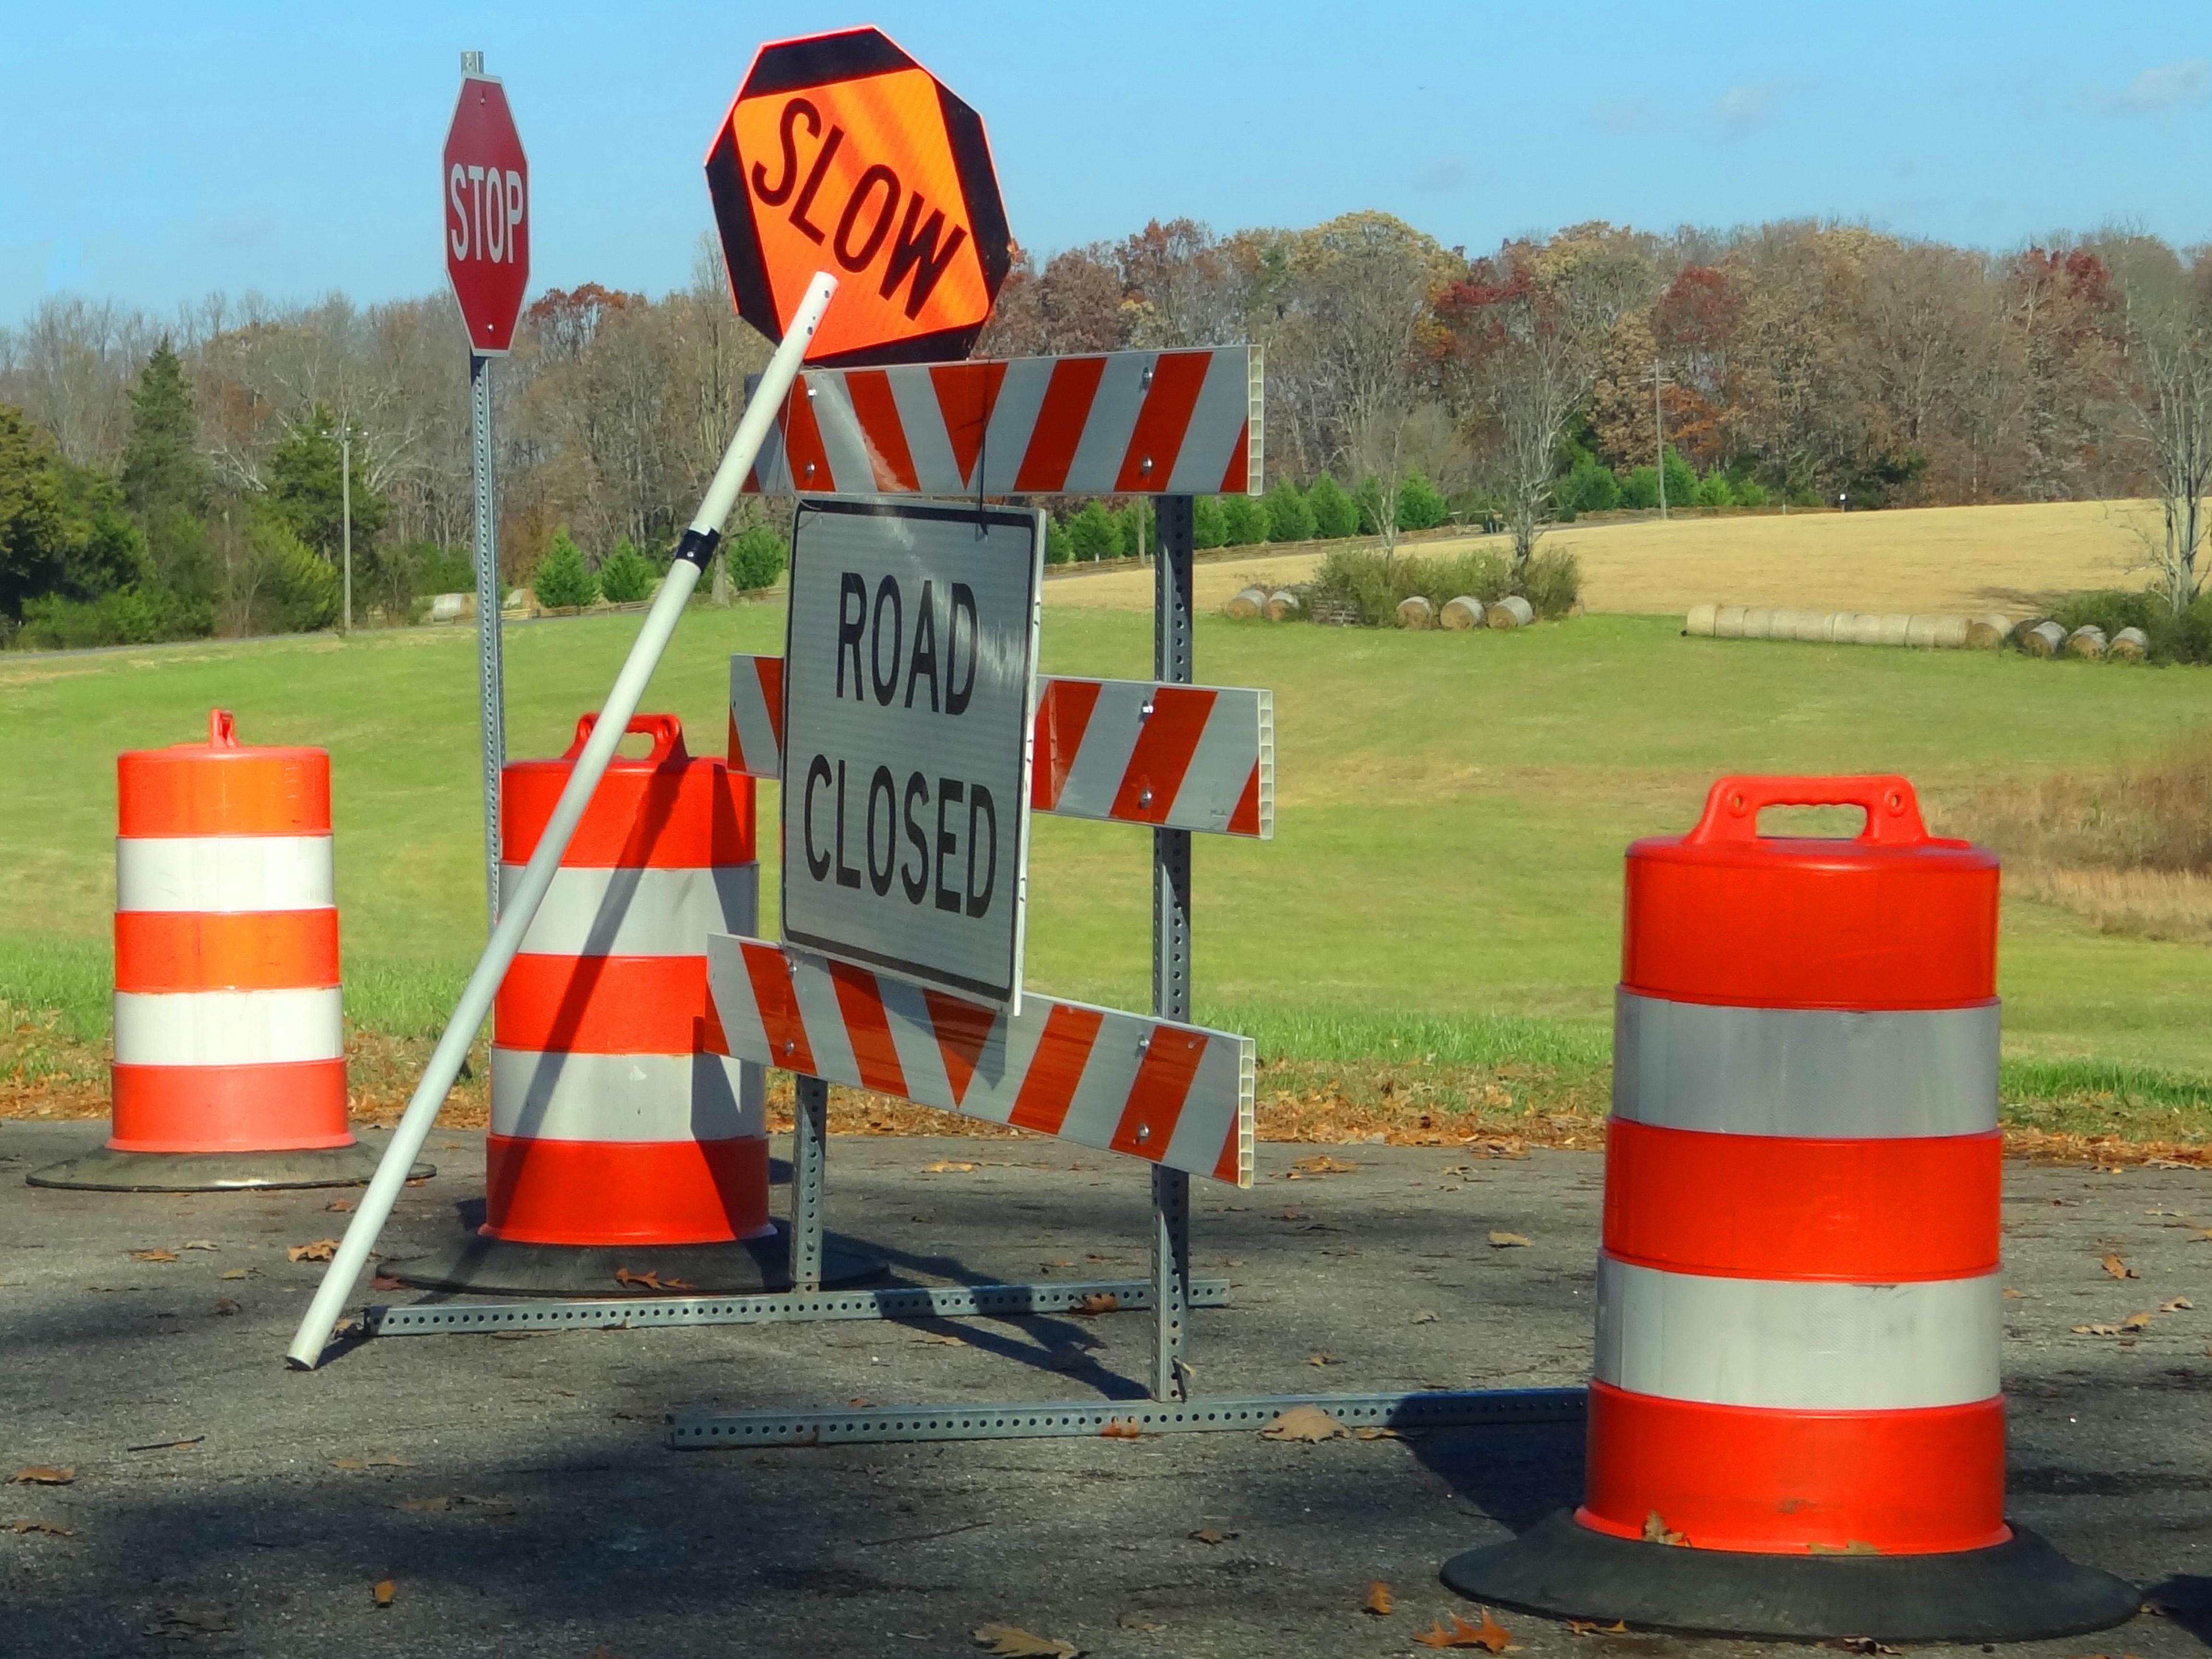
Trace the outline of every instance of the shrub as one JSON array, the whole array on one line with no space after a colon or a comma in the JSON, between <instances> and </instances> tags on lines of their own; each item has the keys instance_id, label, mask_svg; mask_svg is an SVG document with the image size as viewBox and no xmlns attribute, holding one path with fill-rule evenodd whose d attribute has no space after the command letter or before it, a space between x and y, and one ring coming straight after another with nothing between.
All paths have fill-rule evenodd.
<instances>
[{"instance_id":1,"label":"shrub","mask_svg":"<svg viewBox=\"0 0 2212 1659\"><path fill-rule=\"evenodd\" d=\"M624 538L601 564L597 576L600 592L611 604L634 603L644 599L651 591L656 573L632 543Z\"/></svg>"},{"instance_id":2,"label":"shrub","mask_svg":"<svg viewBox=\"0 0 2212 1659\"><path fill-rule=\"evenodd\" d=\"M1536 552L1525 565L1516 588L1540 617L1552 618L1564 616L1578 602L1580 574L1578 561L1572 552L1559 548Z\"/></svg>"},{"instance_id":3,"label":"shrub","mask_svg":"<svg viewBox=\"0 0 2212 1659\"><path fill-rule=\"evenodd\" d=\"M1731 480L1731 489L1737 505L1747 507L1762 507L1770 504L1771 497L1767 489L1754 478L1747 477Z\"/></svg>"},{"instance_id":4,"label":"shrub","mask_svg":"<svg viewBox=\"0 0 2212 1659\"><path fill-rule=\"evenodd\" d=\"M1217 549L1227 544L1228 534L1226 516L1221 500L1213 496L1199 496L1194 501L1194 544L1198 549Z\"/></svg>"},{"instance_id":5,"label":"shrub","mask_svg":"<svg viewBox=\"0 0 2212 1659\"><path fill-rule=\"evenodd\" d=\"M1659 489L1659 472L1656 467L1647 465L1632 468L1620 482L1620 506L1635 510L1649 510L1657 507Z\"/></svg>"},{"instance_id":6,"label":"shrub","mask_svg":"<svg viewBox=\"0 0 2212 1659\"><path fill-rule=\"evenodd\" d=\"M1260 503L1248 495L1231 495L1223 499L1222 507L1224 523L1224 545L1255 545L1267 538L1267 516Z\"/></svg>"},{"instance_id":7,"label":"shrub","mask_svg":"<svg viewBox=\"0 0 2212 1659\"><path fill-rule=\"evenodd\" d=\"M550 550L538 567L532 583L539 604L550 608L577 608L588 605L599 596L599 582L586 565L582 553L564 527L556 531Z\"/></svg>"},{"instance_id":8,"label":"shrub","mask_svg":"<svg viewBox=\"0 0 2212 1659\"><path fill-rule=\"evenodd\" d=\"M1700 507L1717 508L1735 505L1735 495L1726 474L1716 467L1698 481L1689 498L1689 503Z\"/></svg>"},{"instance_id":9,"label":"shrub","mask_svg":"<svg viewBox=\"0 0 2212 1659\"><path fill-rule=\"evenodd\" d=\"M1327 555L1308 589L1309 602L1302 613L1310 617L1322 605L1348 605L1365 626L1397 627L1397 606L1404 599L1419 594L1438 606L1455 597L1468 593L1489 604L1507 592L1507 565L1501 556L1490 552L1473 552L1444 558L1425 559L1409 556L1389 558L1375 550L1336 550Z\"/></svg>"},{"instance_id":10,"label":"shrub","mask_svg":"<svg viewBox=\"0 0 2212 1659\"><path fill-rule=\"evenodd\" d=\"M1314 534L1322 538L1336 539L1353 535L1358 528L1358 509L1352 499L1332 477L1325 473L1316 479L1306 496L1306 503L1314 522Z\"/></svg>"},{"instance_id":11,"label":"shrub","mask_svg":"<svg viewBox=\"0 0 2212 1659\"><path fill-rule=\"evenodd\" d=\"M1299 542L1315 538L1317 518L1308 497L1289 479L1281 479L1267 491L1261 503L1267 520L1267 539L1272 542Z\"/></svg>"},{"instance_id":12,"label":"shrub","mask_svg":"<svg viewBox=\"0 0 2212 1659\"><path fill-rule=\"evenodd\" d=\"M338 619L342 604L342 580L339 572L289 530L274 521L258 522L248 534L252 556L264 563L267 570L262 590L266 603L256 606L276 632L311 632L327 628Z\"/></svg>"},{"instance_id":13,"label":"shrub","mask_svg":"<svg viewBox=\"0 0 2212 1659\"><path fill-rule=\"evenodd\" d=\"M1691 504L1698 483L1695 471L1671 445L1665 451L1665 499L1670 507Z\"/></svg>"},{"instance_id":14,"label":"shrub","mask_svg":"<svg viewBox=\"0 0 2212 1659\"><path fill-rule=\"evenodd\" d=\"M56 650L150 642L164 636L162 611L158 597L133 586L111 591L89 602L55 593L33 597L24 600L21 634L27 644Z\"/></svg>"},{"instance_id":15,"label":"shrub","mask_svg":"<svg viewBox=\"0 0 2212 1659\"><path fill-rule=\"evenodd\" d=\"M1587 458L1578 460L1556 489L1553 496L1564 516L1578 514L1609 511L1620 507L1622 497L1621 486L1610 470Z\"/></svg>"},{"instance_id":16,"label":"shrub","mask_svg":"<svg viewBox=\"0 0 2212 1659\"><path fill-rule=\"evenodd\" d=\"M1398 528L1402 531L1427 530L1443 525L1449 520L1449 508L1443 495L1422 473L1417 471L1408 474L1400 485L1395 517Z\"/></svg>"},{"instance_id":17,"label":"shrub","mask_svg":"<svg viewBox=\"0 0 2212 1659\"><path fill-rule=\"evenodd\" d=\"M2062 599L2051 611L2051 619L2069 631L2084 625L2098 626L2110 637L2124 627L2141 629L2149 640L2149 658L2160 662L2212 663L2212 589L2201 595L2188 610L2176 616L2162 594L2154 590L2138 592L2108 590L2076 593Z\"/></svg>"},{"instance_id":18,"label":"shrub","mask_svg":"<svg viewBox=\"0 0 2212 1659\"><path fill-rule=\"evenodd\" d=\"M1149 498L1138 497L1113 515L1116 528L1118 554L1121 557L1136 558L1157 550L1158 537L1156 516Z\"/></svg>"},{"instance_id":19,"label":"shrub","mask_svg":"<svg viewBox=\"0 0 2212 1659\"><path fill-rule=\"evenodd\" d=\"M1382 529L1382 484L1378 478L1370 474L1361 480L1353 495L1358 512L1358 532L1364 535L1379 534Z\"/></svg>"},{"instance_id":20,"label":"shrub","mask_svg":"<svg viewBox=\"0 0 2212 1659\"><path fill-rule=\"evenodd\" d=\"M1094 562L1120 555L1120 533L1114 518L1101 502L1094 499L1067 520L1065 528L1072 557L1078 562Z\"/></svg>"},{"instance_id":21,"label":"shrub","mask_svg":"<svg viewBox=\"0 0 2212 1659\"><path fill-rule=\"evenodd\" d=\"M743 531L729 546L725 555L730 582L739 590L757 592L772 586L783 573L787 562L787 546L783 533L765 524L753 524Z\"/></svg>"}]
</instances>

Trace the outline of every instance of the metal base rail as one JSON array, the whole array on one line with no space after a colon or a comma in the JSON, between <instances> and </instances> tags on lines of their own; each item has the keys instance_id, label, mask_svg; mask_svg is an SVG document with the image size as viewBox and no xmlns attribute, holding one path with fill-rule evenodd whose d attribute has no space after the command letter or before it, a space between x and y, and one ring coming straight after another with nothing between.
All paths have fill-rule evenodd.
<instances>
[{"instance_id":1,"label":"metal base rail","mask_svg":"<svg viewBox=\"0 0 2212 1659\"><path fill-rule=\"evenodd\" d=\"M1187 1401L1049 1401L1018 1405L870 1407L827 1411L690 1412L671 1414L665 1443L673 1449L1052 1437L1117 1437L1153 1434L1262 1430L1297 1406L1316 1406L1350 1429L1370 1427L1407 1430L1576 1423L1586 1416L1586 1389L1577 1387L1379 1394L1207 1396Z\"/></svg>"},{"instance_id":2,"label":"metal base rail","mask_svg":"<svg viewBox=\"0 0 2212 1659\"><path fill-rule=\"evenodd\" d=\"M1146 1280L883 1287L848 1291L632 1299L612 1298L491 1304L430 1303L364 1308L359 1335L386 1336L577 1329L607 1329L856 1320L892 1321L972 1316L1018 1316L1078 1312L1090 1298L1111 1295L1117 1312L1149 1310L1152 1287ZM1224 1279L1193 1281L1190 1299L1194 1305L1217 1307L1230 1304L1230 1283Z\"/></svg>"}]
</instances>

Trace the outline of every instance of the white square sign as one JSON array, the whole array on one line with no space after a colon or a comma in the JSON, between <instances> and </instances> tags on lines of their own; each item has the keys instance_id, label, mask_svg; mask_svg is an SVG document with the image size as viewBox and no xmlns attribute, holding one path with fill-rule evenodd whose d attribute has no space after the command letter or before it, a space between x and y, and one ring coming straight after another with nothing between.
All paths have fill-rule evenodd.
<instances>
[{"instance_id":1,"label":"white square sign","mask_svg":"<svg viewBox=\"0 0 2212 1659\"><path fill-rule=\"evenodd\" d=\"M789 942L969 997L1019 1009L1043 514L1040 511L807 499L795 518L786 652L781 821L781 927Z\"/></svg>"}]
</instances>

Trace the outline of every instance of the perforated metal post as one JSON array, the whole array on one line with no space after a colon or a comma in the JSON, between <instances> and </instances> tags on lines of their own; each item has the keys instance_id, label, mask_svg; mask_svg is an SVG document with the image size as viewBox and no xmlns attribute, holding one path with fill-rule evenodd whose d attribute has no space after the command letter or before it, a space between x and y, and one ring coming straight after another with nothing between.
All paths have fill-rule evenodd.
<instances>
[{"instance_id":1,"label":"perforated metal post","mask_svg":"<svg viewBox=\"0 0 2212 1659\"><path fill-rule=\"evenodd\" d=\"M1151 1272L1154 1318L1150 1391L1155 1401L1181 1401L1188 1396L1183 1354L1189 1297L1189 1177L1186 1172L1155 1165L1152 1172ZM1190 831L1163 829L1153 831L1153 1014L1182 1022L1190 1019ZM1155 679L1164 683L1190 684L1194 679L1192 574L1194 536L1193 497L1163 496L1157 507Z\"/></svg>"},{"instance_id":2,"label":"perforated metal post","mask_svg":"<svg viewBox=\"0 0 2212 1659\"><path fill-rule=\"evenodd\" d=\"M811 1293L820 1288L823 1263L823 1211L829 1084L817 1077L799 1076L794 1079L794 1105L792 1149L792 1210L790 1239L790 1271L794 1293Z\"/></svg>"},{"instance_id":3,"label":"perforated metal post","mask_svg":"<svg viewBox=\"0 0 2212 1659\"><path fill-rule=\"evenodd\" d=\"M474 554L477 607L480 710L488 921L494 927L498 921L501 858L499 811L504 750L503 694L492 418L491 359L471 353L470 362L474 492Z\"/></svg>"}]
</instances>

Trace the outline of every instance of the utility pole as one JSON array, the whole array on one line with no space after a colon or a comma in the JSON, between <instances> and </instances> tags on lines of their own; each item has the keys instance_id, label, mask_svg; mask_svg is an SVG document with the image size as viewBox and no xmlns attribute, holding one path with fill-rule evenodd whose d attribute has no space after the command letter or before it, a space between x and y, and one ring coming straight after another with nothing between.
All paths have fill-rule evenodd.
<instances>
[{"instance_id":1,"label":"utility pole","mask_svg":"<svg viewBox=\"0 0 2212 1659\"><path fill-rule=\"evenodd\" d=\"M1663 384L1659 360L1655 356L1651 374L1654 393L1655 440L1655 462L1658 482L1658 502L1661 517L1664 521L1668 516L1664 464L1665 447L1661 388Z\"/></svg>"},{"instance_id":2,"label":"utility pole","mask_svg":"<svg viewBox=\"0 0 2212 1659\"><path fill-rule=\"evenodd\" d=\"M341 469L342 527L343 573L343 634L349 635L352 629L352 581L350 497L350 422L341 428L342 465Z\"/></svg>"}]
</instances>

